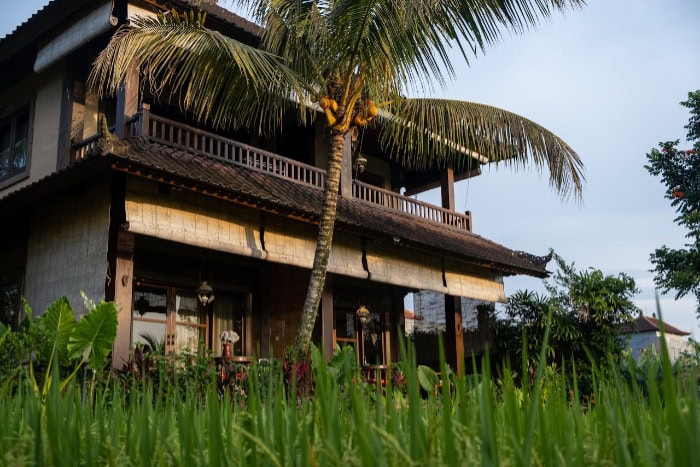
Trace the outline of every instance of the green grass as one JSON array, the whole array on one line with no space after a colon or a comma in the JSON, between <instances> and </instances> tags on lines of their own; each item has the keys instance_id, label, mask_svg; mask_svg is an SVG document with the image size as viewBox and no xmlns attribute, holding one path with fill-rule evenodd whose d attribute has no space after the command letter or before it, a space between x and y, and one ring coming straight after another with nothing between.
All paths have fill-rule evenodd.
<instances>
[{"instance_id":1,"label":"green grass","mask_svg":"<svg viewBox=\"0 0 700 467\"><path fill-rule=\"evenodd\" d=\"M277 466L300 465L379 465L383 466L438 465L698 465L700 458L696 454L700 439L697 375L677 381L668 362L663 365L660 381L651 373L640 383L623 379L616 368L597 377L592 400L582 404L573 378L541 368L532 387L519 388L509 371L494 381L488 373L456 380L433 391L422 391L408 351L405 392L366 385L352 372L339 372L317 361L314 366L316 386L311 398L288 396L282 383L259 386L257 372L251 371L248 399L219 394L214 383L206 393L178 389L177 384L158 395L151 389L126 394L116 382L106 386L82 403L78 386L61 393L54 383L43 403L29 388L18 390L13 396L0 399L0 465L87 465L142 466L253 465Z\"/></svg>"}]
</instances>

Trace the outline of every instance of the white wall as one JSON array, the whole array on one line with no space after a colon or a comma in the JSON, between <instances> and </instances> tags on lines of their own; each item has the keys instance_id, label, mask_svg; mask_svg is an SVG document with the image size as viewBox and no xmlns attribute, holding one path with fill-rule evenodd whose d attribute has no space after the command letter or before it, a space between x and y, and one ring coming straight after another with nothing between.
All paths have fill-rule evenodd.
<instances>
[{"instance_id":1,"label":"white wall","mask_svg":"<svg viewBox=\"0 0 700 467\"><path fill-rule=\"evenodd\" d=\"M651 331L647 332L640 332L631 334L629 338L629 342L628 346L631 350L632 354L635 359L639 359L644 351L652 351L658 354L661 352L661 333L656 331ZM682 353L690 350L689 343L685 337L672 334L666 334L666 341L671 362L675 362Z\"/></svg>"}]
</instances>

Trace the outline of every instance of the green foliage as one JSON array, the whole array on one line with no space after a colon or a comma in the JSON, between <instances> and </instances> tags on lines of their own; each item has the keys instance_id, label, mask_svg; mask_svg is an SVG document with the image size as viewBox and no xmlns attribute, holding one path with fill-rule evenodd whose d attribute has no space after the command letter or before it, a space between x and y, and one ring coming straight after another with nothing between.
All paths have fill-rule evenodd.
<instances>
[{"instance_id":1,"label":"green foliage","mask_svg":"<svg viewBox=\"0 0 700 467\"><path fill-rule=\"evenodd\" d=\"M654 267L656 285L665 293L675 289L676 299L691 294L697 297L697 312L700 317L700 90L688 93L688 100L680 104L690 109L690 119L685 127L688 131L686 140L692 144L692 149L678 149L679 140L664 142L647 154L648 164L644 166L652 175L661 177L661 181L666 187L665 198L670 200L678 215L675 220L678 225L686 229L688 242L683 249L675 249L664 246L655 250L650 259Z\"/></svg>"},{"instance_id":2,"label":"green foliage","mask_svg":"<svg viewBox=\"0 0 700 467\"><path fill-rule=\"evenodd\" d=\"M22 364L27 357L29 348L27 339L25 337L24 333L16 331L0 322L0 398L10 389L16 387L23 371Z\"/></svg>"},{"instance_id":3,"label":"green foliage","mask_svg":"<svg viewBox=\"0 0 700 467\"><path fill-rule=\"evenodd\" d=\"M619 337L621 325L631 321L638 310L631 299L637 291L634 280L625 274L607 275L596 269L577 271L573 264L568 264L558 255L552 254L558 269L554 274L551 282L545 280L546 296L529 291L519 291L510 296L504 314L496 319L497 347L502 355L510 357L511 362L518 371L524 374L540 350L544 350L549 364L567 362L563 368L571 374L572 364L577 366L579 375L590 376L589 360L604 361L611 355L616 358L620 355L624 345ZM547 319L551 312L550 337L548 343L544 341ZM589 380L587 389L591 389Z\"/></svg>"},{"instance_id":4,"label":"green foliage","mask_svg":"<svg viewBox=\"0 0 700 467\"><path fill-rule=\"evenodd\" d=\"M427 391L421 397L416 367L406 367L408 394L400 396L393 392L367 394L351 379L335 380L338 375L321 357L313 362L317 384L313 394L303 400L280 385L252 392L246 402L217 392L213 387L199 397L173 384L161 397L154 397L153 389L145 386L141 392L126 394L118 384L91 395L84 405L74 384L61 393L54 384L44 403L32 391L18 390L13 396L0 399L0 464L5 465L402 465L695 465L695 451L700 442L698 387L693 379L686 383L675 379L667 364L660 364L659 378L640 376L647 389L618 378L606 360L600 364L606 371L594 368L596 379L595 397L582 403L566 389L572 384L571 378L539 364L534 383L520 388L508 372L498 386L490 380L487 360L480 365L487 370L483 378L470 377L456 378L436 391ZM252 367L249 375L251 387L264 387ZM276 378L282 378L282 367L276 366ZM410 347L403 354L412 359Z\"/></svg>"},{"instance_id":5,"label":"green foliage","mask_svg":"<svg viewBox=\"0 0 700 467\"><path fill-rule=\"evenodd\" d=\"M41 329L41 340L38 342L39 354L48 361L47 366L50 368L55 357L60 365L65 365L69 363L68 352L68 343L77 322L67 298L64 296L49 306L42 318L35 322Z\"/></svg>"},{"instance_id":6,"label":"green foliage","mask_svg":"<svg viewBox=\"0 0 700 467\"><path fill-rule=\"evenodd\" d=\"M35 317L29 305L25 303L26 321L20 327L28 344L28 349L34 353L33 357L28 359L29 381L38 395L45 399L51 390L54 379L59 380L58 387L62 392L86 363L94 371L100 371L105 367L116 335L117 319L117 310L113 302L102 302L96 305L87 299L88 312L78 323L66 297L62 297L48 307L42 316Z\"/></svg>"},{"instance_id":7,"label":"green foliage","mask_svg":"<svg viewBox=\"0 0 700 467\"><path fill-rule=\"evenodd\" d=\"M113 303L101 302L91 309L89 313L83 317L70 334L69 340L66 347L71 360L82 359L82 363L87 363L89 368L94 371L101 370L104 366L113 344L117 330L117 316L116 309Z\"/></svg>"}]
</instances>

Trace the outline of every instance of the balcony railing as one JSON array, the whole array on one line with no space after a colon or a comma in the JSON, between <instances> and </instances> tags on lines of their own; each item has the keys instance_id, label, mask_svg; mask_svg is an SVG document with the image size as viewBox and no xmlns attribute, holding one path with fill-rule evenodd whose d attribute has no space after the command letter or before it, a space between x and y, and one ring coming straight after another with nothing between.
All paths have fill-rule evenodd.
<instances>
[{"instance_id":1,"label":"balcony railing","mask_svg":"<svg viewBox=\"0 0 700 467\"><path fill-rule=\"evenodd\" d=\"M263 172L320 189L325 187L326 172L318 168L211 133L165 118L151 114L148 104L144 104L139 113L127 121L127 136L148 136L151 141L222 160L232 164ZM470 211L464 214L449 210L390 191L357 181L353 181L352 194L354 198L395 211L415 216L465 231L471 231L472 225ZM95 145L99 136L93 136L73 145L73 160L83 159Z\"/></svg>"},{"instance_id":2,"label":"balcony railing","mask_svg":"<svg viewBox=\"0 0 700 467\"><path fill-rule=\"evenodd\" d=\"M387 190L370 185L356 180L353 183L353 197L374 204L386 207L387 208L458 228L462 230L471 231L471 212L464 214L443 208Z\"/></svg>"}]
</instances>

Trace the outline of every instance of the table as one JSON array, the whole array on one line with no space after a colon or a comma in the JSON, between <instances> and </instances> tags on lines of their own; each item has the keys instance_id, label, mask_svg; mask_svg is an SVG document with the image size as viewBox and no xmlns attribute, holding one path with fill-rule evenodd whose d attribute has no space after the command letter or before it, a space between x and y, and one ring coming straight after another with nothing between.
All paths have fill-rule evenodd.
<instances>
[{"instance_id":1,"label":"table","mask_svg":"<svg viewBox=\"0 0 700 467\"><path fill-rule=\"evenodd\" d=\"M220 382L224 383L233 378L236 381L240 381L247 378L247 366L256 360L250 356L229 356L225 357L221 357L215 357L216 367Z\"/></svg>"},{"instance_id":2,"label":"table","mask_svg":"<svg viewBox=\"0 0 700 467\"><path fill-rule=\"evenodd\" d=\"M387 381L387 377L389 374L390 366L388 365L376 364L378 365L366 365L362 367L362 371L368 383L375 384L379 380L382 385L386 385Z\"/></svg>"}]
</instances>

